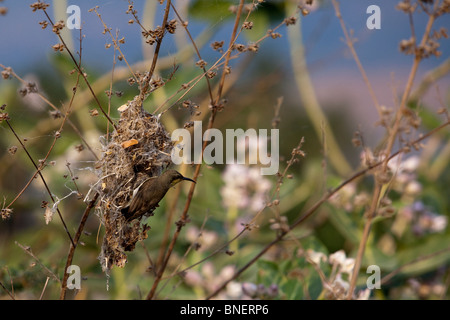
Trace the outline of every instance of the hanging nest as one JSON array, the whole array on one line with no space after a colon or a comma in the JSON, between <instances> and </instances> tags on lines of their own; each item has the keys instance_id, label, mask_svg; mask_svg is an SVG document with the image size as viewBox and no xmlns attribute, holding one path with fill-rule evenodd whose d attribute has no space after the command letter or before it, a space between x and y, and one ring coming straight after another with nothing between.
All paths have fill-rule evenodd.
<instances>
[{"instance_id":1,"label":"hanging nest","mask_svg":"<svg viewBox=\"0 0 450 320\"><path fill-rule=\"evenodd\" d=\"M171 153L173 144L168 133L159 121L159 117L152 115L144 110L140 99L137 95L134 100L129 102L118 109L121 113L116 129L111 135L110 140L103 145L102 157L97 164L99 179L96 189L100 196L96 210L101 222L105 227L105 233L99 258L103 271L108 274L110 269L114 266L123 267L127 261L127 256L125 252L134 250L137 241L147 238L147 231L151 228L145 224L141 225L140 220L135 220L127 223L120 209L128 205L133 194L134 189L150 176L159 176L162 172L171 162Z\"/></svg>"}]
</instances>

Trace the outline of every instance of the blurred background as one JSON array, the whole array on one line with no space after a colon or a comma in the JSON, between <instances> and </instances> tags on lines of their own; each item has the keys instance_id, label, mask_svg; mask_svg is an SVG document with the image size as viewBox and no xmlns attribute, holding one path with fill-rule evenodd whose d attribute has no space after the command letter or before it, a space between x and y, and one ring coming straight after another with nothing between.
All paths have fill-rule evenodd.
<instances>
[{"instance_id":1,"label":"blurred background","mask_svg":"<svg viewBox=\"0 0 450 320\"><path fill-rule=\"evenodd\" d=\"M376 125L378 114L359 70L345 43L342 29L331 1L314 1L312 7L299 2L310 14L298 16L295 26L285 26L282 20L297 13L292 1L263 1L251 14L252 30L242 30L236 43L247 45L258 42L258 52L243 52L229 63L232 69L225 88L226 107L218 115L214 126L221 130L239 128L271 129L279 96L283 98L279 112L281 171L302 137L306 139L302 149L307 155L288 169L293 179L286 179L280 190L278 210L266 208L260 218L261 228L229 244L235 255L218 254L182 277L172 277L163 288L162 298L202 298L230 274L272 240L276 231L268 218L282 214L291 222L326 192L361 167L361 149L353 145L354 132L359 130L367 147L375 149L385 135L385 128ZM390 299L447 297L450 232L447 226L449 211L447 186L450 181L448 127L425 141L424 149L407 155L399 162L409 164L391 197L396 214L375 224L364 267L375 262L386 274L424 254L444 251L403 271L398 278L371 296ZM72 1L50 1L47 11L54 22L67 19L66 7L74 3L81 8L82 31L62 29L61 34L77 60L81 52L81 63L98 98L114 120L119 120L118 108L140 92L127 82L131 75L126 63L135 71L147 71L155 48L147 44L137 23L128 23L133 16L126 13L130 1L120 0L95 2L86 0ZM344 194L325 205L303 226L293 232L292 237L302 242L292 241L274 250L240 279L235 293L230 288L221 298L248 298L242 283L259 285L276 292L271 298L304 299L321 297L320 279L298 250L314 249L327 255L343 249L348 256L354 256L361 230L363 210L355 204L355 196L369 197L373 181L368 177L351 184ZM43 292L49 269L61 277L70 242L58 216L46 225L42 201L50 202L49 196L38 176L14 203L11 218L0 221L0 281L11 290L11 281L17 298L58 298L58 281L51 280ZM251 166L240 168L223 165L204 165L189 214L192 220L179 241L170 266L173 270L179 263L184 268L198 261L240 231L241 223L250 220L272 193L277 183L277 177L254 177ZM0 65L10 68L26 82L36 83L38 91L63 112L68 107L76 81L73 63L66 53L55 52L51 47L60 42L50 28L42 29L39 22L47 19L42 11L32 12L31 1L3 0L0 18ZM85 207L82 200L96 180L95 155L101 157L101 137L112 130L103 115L92 116L97 106L84 83L80 84L72 105L70 119L73 125L66 124L49 157L43 173L71 232L75 232ZM365 24L370 15L365 11L374 1L340 1L342 17L355 40L354 46L380 104L396 110L411 69L413 57L400 52L400 41L412 37L409 16L395 7L397 3L387 0L375 1L381 10L381 29L369 30ZM148 270L148 253L154 258L159 252L166 221L164 213L175 199L174 193L169 193L154 216L148 220L152 228L144 244L128 255L129 261L125 269L113 268L108 288L97 259L103 231L92 211L73 262L80 266L83 276L82 289L76 297L82 299L137 299L145 296L152 283L152 272ZM192 120L208 121L208 89L203 79L180 101L172 97L183 84L201 74L192 44L179 23L176 32L164 38L157 71L162 78L171 80L151 95L143 105L148 112L168 110L160 119L170 132ZM36 94L23 92L25 85L16 78L0 79L0 105L6 104L11 124L35 160L46 158L62 119L55 117L54 110ZM225 0L174 0L174 5L185 21L209 68L224 54L210 46L215 40L228 46L235 16L231 9L238 2ZM413 86L411 107L423 120L415 137L436 127L444 120L437 110L448 107L450 87L449 62L450 41L443 37L439 40L441 56L421 61ZM6 123L0 123L0 200L6 208L35 173L35 169ZM140 22L151 29L161 24L164 7L159 1L147 0L133 3ZM413 14L413 26L419 40L429 18L423 11ZM119 59L109 34L104 32L103 22L121 42L120 46L124 59ZM188 186L182 185L175 218L181 213ZM195 114L181 105L184 99L199 104L200 114ZM280 24L276 31L282 37L259 40ZM433 30L441 30L448 18L436 19ZM202 242L201 248L185 254L192 243ZM193 166L181 167L186 176L192 176ZM38 260L23 250L20 245L29 246ZM96 6L101 18L88 10ZM0 297L9 299L5 291L0 291ZM109 98L106 92L111 87L113 95ZM293 271L308 270L300 276ZM211 81L217 86L219 75ZM325 151L323 132L327 132ZM173 11L169 19L177 19ZM316 102L319 109L311 107Z\"/></svg>"}]
</instances>

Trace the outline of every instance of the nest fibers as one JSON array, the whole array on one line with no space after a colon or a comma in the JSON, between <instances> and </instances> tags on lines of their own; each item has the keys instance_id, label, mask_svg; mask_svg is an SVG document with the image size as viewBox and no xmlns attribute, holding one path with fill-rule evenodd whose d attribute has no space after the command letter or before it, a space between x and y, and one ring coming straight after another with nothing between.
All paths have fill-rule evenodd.
<instances>
[{"instance_id":1,"label":"nest fibers","mask_svg":"<svg viewBox=\"0 0 450 320\"><path fill-rule=\"evenodd\" d=\"M96 208L97 213L102 223L105 227L105 233L99 258L103 271L107 273L115 265L123 268L127 260L126 251L132 251L135 247L136 242L147 238L147 231L151 228L145 224L141 225L139 219L128 223L121 212L122 208L127 206L133 194L134 189L150 176L159 176L162 172L171 162L170 156L173 144L168 133L159 121L159 117L153 116L142 108L138 98L119 108L121 114L119 122L109 141L103 145L103 152L102 157L97 166L100 179L96 187L100 200ZM153 214L148 212L147 216Z\"/></svg>"}]
</instances>

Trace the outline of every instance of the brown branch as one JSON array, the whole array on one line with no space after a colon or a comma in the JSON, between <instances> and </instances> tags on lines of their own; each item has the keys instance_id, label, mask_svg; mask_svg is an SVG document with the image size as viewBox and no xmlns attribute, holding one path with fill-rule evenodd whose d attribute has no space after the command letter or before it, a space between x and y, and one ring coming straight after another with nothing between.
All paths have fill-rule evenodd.
<instances>
[{"instance_id":1,"label":"brown branch","mask_svg":"<svg viewBox=\"0 0 450 320\"><path fill-rule=\"evenodd\" d=\"M56 202L50 189L48 185L41 172L42 169L44 165L45 161L38 167L36 163L19 137L8 120L7 119L5 120L8 126L13 133L16 138L21 145L30 160L35 168L37 173L40 177L53 203L57 203ZM56 209L59 216L63 224L65 230L72 244L74 243L66 224L58 207ZM49 154L51 150L50 148L49 152ZM53 147L54 143L52 146Z\"/></svg>"},{"instance_id":2,"label":"brown branch","mask_svg":"<svg viewBox=\"0 0 450 320\"><path fill-rule=\"evenodd\" d=\"M96 193L94 197L88 204L84 212L79 225L76 233L74 237L74 240L69 250L69 251L64 270L64 274L62 282L60 297L60 300L64 300L66 295L67 285L67 280L70 275L66 272L68 267L72 264L74 254L80 238L88 217L91 210L94 206L99 196L99 193Z\"/></svg>"},{"instance_id":3,"label":"brown branch","mask_svg":"<svg viewBox=\"0 0 450 320\"><path fill-rule=\"evenodd\" d=\"M171 4L173 10L176 15L180 21L186 32L195 50L197 55L200 60L202 59L200 52L190 32L187 26L187 24L181 17L173 4ZM213 100L213 95L211 85L208 77L205 77L205 78L207 82L208 90L211 102L212 104ZM206 69L204 65L201 66L201 67L205 75L207 73Z\"/></svg>"},{"instance_id":4,"label":"brown branch","mask_svg":"<svg viewBox=\"0 0 450 320\"><path fill-rule=\"evenodd\" d=\"M338 186L327 194L326 194L302 215L289 226L288 230L282 232L273 240L268 244L255 256L251 260L238 270L227 280L212 293L205 298L210 299L217 295L221 291L232 281L245 271L252 265L274 245L284 239L286 235L307 219L324 203L346 185L370 172L372 170L384 164L384 161L380 161L356 173L344 181ZM449 120L411 143L414 144L418 143L424 140L450 124ZM387 157L387 161L406 151L405 149L401 149Z\"/></svg>"},{"instance_id":5,"label":"brown branch","mask_svg":"<svg viewBox=\"0 0 450 320\"><path fill-rule=\"evenodd\" d=\"M382 114L382 110L374 91L372 86L357 54L353 44L355 42L351 38L348 32L343 19L339 8L339 4L336 0L332 0L335 10L337 18L338 18L345 37L346 43L356 63L359 70L368 89L370 95L380 117L381 119Z\"/></svg>"},{"instance_id":6,"label":"brown branch","mask_svg":"<svg viewBox=\"0 0 450 320\"><path fill-rule=\"evenodd\" d=\"M140 97L142 101L144 100L144 96L147 91L148 88L155 70L159 55L159 52L161 47L162 41L166 33L166 27L170 10L171 2L171 0L167 0L166 6L163 18L162 27L161 25L162 30L161 37L156 38L156 45L155 50L149 72L147 81L141 86L140 91Z\"/></svg>"},{"instance_id":7,"label":"brown branch","mask_svg":"<svg viewBox=\"0 0 450 320\"><path fill-rule=\"evenodd\" d=\"M36 255L33 254L30 247L28 247L24 246L16 241L15 243L23 250L35 260L46 272L49 275L55 280L60 283L60 279L38 259Z\"/></svg>"},{"instance_id":8,"label":"brown branch","mask_svg":"<svg viewBox=\"0 0 450 320\"><path fill-rule=\"evenodd\" d=\"M78 128L75 125L69 118L65 120L67 121L67 123L71 126L74 131L92 154L97 161L98 157L89 144L85 139ZM38 91L39 92L33 92L33 94L35 94L43 101L48 105L54 110L59 113L59 109L50 101L42 94ZM27 82L18 75L11 68L11 76L12 76L21 82L23 85L27 85ZM4 69L6 71L7 67L0 63L0 67ZM73 96L71 99L70 106L72 106ZM77 81L76 87L78 87L78 78Z\"/></svg>"},{"instance_id":9,"label":"brown branch","mask_svg":"<svg viewBox=\"0 0 450 320\"><path fill-rule=\"evenodd\" d=\"M9 296L10 296L12 300L15 300L15 298L13 294L7 289L1 281L0 280L0 285Z\"/></svg>"},{"instance_id":10,"label":"brown branch","mask_svg":"<svg viewBox=\"0 0 450 320\"><path fill-rule=\"evenodd\" d=\"M187 223L188 212L195 188L195 184L192 184L188 194L185 206L180 219L177 223L177 227L169 246L167 253L162 266L160 268L150 291L147 296L147 300L153 299L160 281L167 265L177 240L182 228ZM239 25L240 17L245 0L241 0L236 17L234 26L229 45L228 52L223 71L216 103L220 100L222 90L230 55L232 50L232 46L236 39L236 33ZM218 109L213 107L211 113L208 125L208 129L212 129ZM200 173L201 163L196 166L193 179L196 181ZM201 157L208 141L206 138L202 146Z\"/></svg>"},{"instance_id":11,"label":"brown branch","mask_svg":"<svg viewBox=\"0 0 450 320\"><path fill-rule=\"evenodd\" d=\"M365 250L369 235L373 218L375 217L383 184L375 176L375 183L371 206L367 214L367 219L364 228L363 234L355 261L355 265L351 276L349 289L347 295L347 299L352 299ZM387 145L384 151L384 154L390 154L392 150L400 129L402 120L407 112L407 103L420 62L423 60L423 56L419 52L416 46L415 51L415 56L400 104L395 116L394 122L390 130L388 126L388 140ZM436 18L434 14L430 15L419 47L423 47L428 40L432 26ZM382 162L381 172L386 172L387 166L389 160L388 157ZM411 27L413 30L412 21L412 17L410 14L411 23ZM436 7L440 1L436 1L435 5Z\"/></svg>"},{"instance_id":12,"label":"brown branch","mask_svg":"<svg viewBox=\"0 0 450 320\"><path fill-rule=\"evenodd\" d=\"M102 106L98 98L94 92L87 78L87 77L81 68L81 64L78 63L62 37L59 33L56 33L62 44L66 50L72 60L73 61L78 72L83 78L96 103L107 120L112 124L115 129L117 129L116 125L105 111ZM54 24L52 20L47 12L45 8L44 7L43 11L51 25L55 25Z\"/></svg>"}]
</instances>

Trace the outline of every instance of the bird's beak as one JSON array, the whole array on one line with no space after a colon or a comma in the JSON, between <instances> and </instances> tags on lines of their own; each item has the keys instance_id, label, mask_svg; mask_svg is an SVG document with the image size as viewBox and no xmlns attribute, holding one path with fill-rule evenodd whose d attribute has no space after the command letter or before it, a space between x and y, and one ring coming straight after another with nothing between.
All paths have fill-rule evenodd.
<instances>
[{"instance_id":1,"label":"bird's beak","mask_svg":"<svg viewBox=\"0 0 450 320\"><path fill-rule=\"evenodd\" d=\"M183 177L182 181L183 180L190 181L194 183L195 183L197 182L189 178Z\"/></svg>"}]
</instances>

